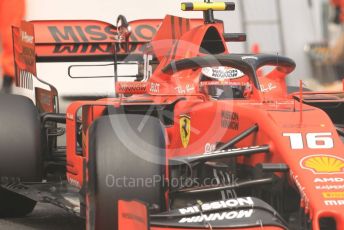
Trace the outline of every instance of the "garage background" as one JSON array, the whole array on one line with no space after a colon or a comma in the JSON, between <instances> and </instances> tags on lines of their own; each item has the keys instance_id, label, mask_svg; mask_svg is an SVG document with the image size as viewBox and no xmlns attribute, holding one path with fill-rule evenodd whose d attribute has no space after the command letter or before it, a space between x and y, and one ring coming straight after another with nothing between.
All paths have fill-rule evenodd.
<instances>
[{"instance_id":1,"label":"garage background","mask_svg":"<svg viewBox=\"0 0 344 230\"><path fill-rule=\"evenodd\" d=\"M215 16L225 22L226 32L246 32L248 36L248 42L227 44L232 52L251 52L253 44L258 44L262 53L276 53L293 58L297 64L297 69L288 78L289 85L299 85L299 79L303 79L306 85L314 86L314 82L311 63L308 55L305 51L305 47L309 44L322 42L328 39L329 0L234 0L237 7L235 12L216 12ZM167 14L171 14L186 17L202 17L201 12L181 12L180 3L185 1L179 0L104 0L100 1L90 0L61 0L57 1L35 0L28 0L27 20L48 20L55 19L59 20L74 19L93 19L105 21L114 24L119 13L125 15L129 21L144 18L162 18ZM114 93L113 79L72 79L67 76L68 63L55 63L51 64L39 64L38 69L38 77L56 86L61 97L68 101L67 99L87 95L110 96Z\"/></svg>"},{"instance_id":2,"label":"garage background","mask_svg":"<svg viewBox=\"0 0 344 230\"><path fill-rule=\"evenodd\" d=\"M247 44L230 44L232 52L245 52L250 51L252 44L257 43L261 46L261 52L278 53L292 57L296 62L298 66L290 83L296 84L298 78L308 78L311 74L308 58L304 51L305 44L322 41L324 38L322 33L323 29L322 15L323 7L328 1L326 0L258 0L235 0L237 6L237 10L233 12L216 12L217 18L224 20L227 32L247 32L248 38ZM116 20L117 15L124 14L130 20L142 18L162 18L166 14L180 15L186 17L190 16L193 17L202 16L197 12L180 12L180 0L111 0L104 0L100 1L90 0L61 0L57 1L35 0L28 0L28 20L39 19L94 19L103 20L112 23Z\"/></svg>"}]
</instances>

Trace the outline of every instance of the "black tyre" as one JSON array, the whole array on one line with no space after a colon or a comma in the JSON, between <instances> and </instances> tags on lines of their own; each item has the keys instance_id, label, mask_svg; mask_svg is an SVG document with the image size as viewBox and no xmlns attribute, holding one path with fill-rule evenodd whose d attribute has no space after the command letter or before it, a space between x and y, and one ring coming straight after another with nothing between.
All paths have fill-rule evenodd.
<instances>
[{"instance_id":1,"label":"black tyre","mask_svg":"<svg viewBox=\"0 0 344 230\"><path fill-rule=\"evenodd\" d=\"M163 181L165 154L165 139L163 130L160 121L153 117L129 114L130 115L117 115L105 116L95 121L89 131L89 155L88 174L89 182L88 191L89 197L88 218L87 222L89 229L103 230L110 229L117 229L117 201L120 199L130 200L135 199L143 201L149 204L154 204L161 208L164 203ZM134 181L138 184L126 184L125 177L129 181Z\"/></svg>"},{"instance_id":2,"label":"black tyre","mask_svg":"<svg viewBox=\"0 0 344 230\"><path fill-rule=\"evenodd\" d=\"M5 189L1 188L0 189L0 216L1 218L8 217L22 217L32 212L36 204L36 201L30 199Z\"/></svg>"},{"instance_id":3,"label":"black tyre","mask_svg":"<svg viewBox=\"0 0 344 230\"><path fill-rule=\"evenodd\" d=\"M21 181L34 181L36 182L41 180L42 165L41 140L41 130L40 117L36 108L33 104L31 100L25 97L16 95L4 95L0 95L0 176L3 177L20 178Z\"/></svg>"},{"instance_id":4,"label":"black tyre","mask_svg":"<svg viewBox=\"0 0 344 230\"><path fill-rule=\"evenodd\" d=\"M41 181L42 162L41 143L41 138L40 117L36 108L33 104L31 100L23 96L0 94L0 177L3 184L7 181L18 180L26 182L37 182ZM0 187L0 217L10 216L12 217L23 216L31 212L35 206L36 202L30 199Z\"/></svg>"}]
</instances>

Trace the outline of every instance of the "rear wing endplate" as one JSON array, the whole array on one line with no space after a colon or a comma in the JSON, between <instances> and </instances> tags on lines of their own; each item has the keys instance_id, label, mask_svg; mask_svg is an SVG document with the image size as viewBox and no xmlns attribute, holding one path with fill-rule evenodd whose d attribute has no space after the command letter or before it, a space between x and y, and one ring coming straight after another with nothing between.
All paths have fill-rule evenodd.
<instances>
[{"instance_id":1,"label":"rear wing endplate","mask_svg":"<svg viewBox=\"0 0 344 230\"><path fill-rule=\"evenodd\" d=\"M109 23L92 20L48 21L23 21L20 27L13 27L14 51L16 70L25 70L37 77L36 62L48 62L89 61L113 61L113 57L115 53L119 55L129 53L140 53L143 45L149 42L156 33L162 20L158 19L150 19L148 20L138 20L129 23L132 30L132 32L129 38L128 45L118 39L117 28Z\"/></svg>"}]
</instances>

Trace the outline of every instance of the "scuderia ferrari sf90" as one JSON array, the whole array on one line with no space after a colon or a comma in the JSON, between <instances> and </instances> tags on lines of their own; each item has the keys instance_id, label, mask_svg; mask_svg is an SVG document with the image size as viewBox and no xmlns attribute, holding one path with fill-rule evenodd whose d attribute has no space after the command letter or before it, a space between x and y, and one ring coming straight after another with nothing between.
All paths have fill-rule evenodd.
<instances>
[{"instance_id":1,"label":"scuderia ferrari sf90","mask_svg":"<svg viewBox=\"0 0 344 230\"><path fill-rule=\"evenodd\" d=\"M70 213L85 219L87 229L97 230L248 229L278 230L282 229L327 230L344 229L344 150L343 146L344 122L344 92L315 92L286 86L286 78L295 68L294 61L284 56L264 54L229 54L226 42L245 41L245 34L225 33L223 22L214 18L214 11L233 11L236 4L228 2L182 3L183 11L203 11L204 19L190 19L168 15L163 19L129 21L121 14L115 25L97 21L32 21L13 28L17 92L23 95L0 95L1 110L0 149L0 216L24 216L32 211L37 202L47 202L58 206ZM82 79L94 78L98 79L109 78L113 80L114 95L107 97L92 94L72 102L65 113L59 112L59 91L39 76L41 64L67 62L66 76L82 86Z\"/></svg>"}]
</instances>

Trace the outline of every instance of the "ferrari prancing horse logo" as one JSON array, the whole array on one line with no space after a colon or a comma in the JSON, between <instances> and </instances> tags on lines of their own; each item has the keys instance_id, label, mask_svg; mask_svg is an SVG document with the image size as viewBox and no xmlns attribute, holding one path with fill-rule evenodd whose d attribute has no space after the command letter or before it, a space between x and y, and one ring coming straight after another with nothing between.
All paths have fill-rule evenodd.
<instances>
[{"instance_id":1,"label":"ferrari prancing horse logo","mask_svg":"<svg viewBox=\"0 0 344 230\"><path fill-rule=\"evenodd\" d=\"M190 138L191 130L191 123L190 116L186 115L181 115L179 120L180 128L180 135L183 147L186 148L188 146Z\"/></svg>"}]
</instances>

